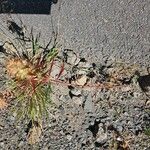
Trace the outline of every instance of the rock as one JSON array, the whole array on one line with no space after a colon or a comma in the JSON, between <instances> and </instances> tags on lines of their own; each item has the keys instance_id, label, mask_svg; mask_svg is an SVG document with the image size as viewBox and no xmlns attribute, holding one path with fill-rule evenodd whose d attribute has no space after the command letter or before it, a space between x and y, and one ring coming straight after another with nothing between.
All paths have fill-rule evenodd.
<instances>
[{"instance_id":1,"label":"rock","mask_svg":"<svg viewBox=\"0 0 150 150\"><path fill-rule=\"evenodd\" d=\"M141 96L141 93L137 92L133 92L134 99L135 98L137 98Z\"/></svg>"},{"instance_id":2,"label":"rock","mask_svg":"<svg viewBox=\"0 0 150 150\"><path fill-rule=\"evenodd\" d=\"M84 110L87 112L95 112L94 103L92 102L92 98L91 94L89 94L83 98L85 98L84 106Z\"/></svg>"},{"instance_id":3,"label":"rock","mask_svg":"<svg viewBox=\"0 0 150 150\"><path fill-rule=\"evenodd\" d=\"M64 69L61 74L60 73L61 72L61 66L62 66L61 62L57 61L55 61L53 67L52 65L52 69L50 75L52 78L58 78L59 74L60 74L60 75L60 79L61 77L66 75L67 73L68 72Z\"/></svg>"},{"instance_id":4,"label":"rock","mask_svg":"<svg viewBox=\"0 0 150 150\"><path fill-rule=\"evenodd\" d=\"M82 68L76 72L78 73L76 74L81 75L86 75L88 71L88 69L82 69Z\"/></svg>"},{"instance_id":5,"label":"rock","mask_svg":"<svg viewBox=\"0 0 150 150\"><path fill-rule=\"evenodd\" d=\"M15 121L15 117L14 116L10 116L10 120L13 121Z\"/></svg>"},{"instance_id":6,"label":"rock","mask_svg":"<svg viewBox=\"0 0 150 150\"><path fill-rule=\"evenodd\" d=\"M126 87L121 87L121 91L123 92L127 92L132 90L132 87L130 86L124 86Z\"/></svg>"},{"instance_id":7,"label":"rock","mask_svg":"<svg viewBox=\"0 0 150 150\"><path fill-rule=\"evenodd\" d=\"M80 86L84 86L87 82L88 78L86 75L84 75L82 76L75 81L76 84Z\"/></svg>"},{"instance_id":8,"label":"rock","mask_svg":"<svg viewBox=\"0 0 150 150\"><path fill-rule=\"evenodd\" d=\"M88 68L88 69L94 66L91 65L93 64L91 64L86 61L82 62L84 61L80 61L78 64L78 67L81 68Z\"/></svg>"},{"instance_id":9,"label":"rock","mask_svg":"<svg viewBox=\"0 0 150 150\"><path fill-rule=\"evenodd\" d=\"M72 136L68 134L66 137L68 140L69 141L71 141L72 137Z\"/></svg>"},{"instance_id":10,"label":"rock","mask_svg":"<svg viewBox=\"0 0 150 150\"><path fill-rule=\"evenodd\" d=\"M82 106L83 102L83 100L82 99L77 97L73 97L72 99L74 103L78 105L78 106Z\"/></svg>"},{"instance_id":11,"label":"rock","mask_svg":"<svg viewBox=\"0 0 150 150\"><path fill-rule=\"evenodd\" d=\"M81 91L78 89L74 88L70 90L70 93L74 96L81 96Z\"/></svg>"},{"instance_id":12,"label":"rock","mask_svg":"<svg viewBox=\"0 0 150 150\"><path fill-rule=\"evenodd\" d=\"M123 130L123 126L122 125L118 125L117 127L117 131L122 132Z\"/></svg>"},{"instance_id":13,"label":"rock","mask_svg":"<svg viewBox=\"0 0 150 150\"><path fill-rule=\"evenodd\" d=\"M99 128L96 138L96 142L100 144L104 144L107 140L107 133L105 132L103 128L103 124L99 124Z\"/></svg>"},{"instance_id":14,"label":"rock","mask_svg":"<svg viewBox=\"0 0 150 150\"><path fill-rule=\"evenodd\" d=\"M3 46L4 43L0 40L0 46Z\"/></svg>"},{"instance_id":15,"label":"rock","mask_svg":"<svg viewBox=\"0 0 150 150\"><path fill-rule=\"evenodd\" d=\"M75 52L72 51L74 50L66 49L65 49L63 53L63 54L65 58L66 63L67 63L71 65L77 65L78 64L80 60L77 56Z\"/></svg>"},{"instance_id":16,"label":"rock","mask_svg":"<svg viewBox=\"0 0 150 150\"><path fill-rule=\"evenodd\" d=\"M21 147L25 144L24 143L23 141L19 141L21 142L17 145L20 147Z\"/></svg>"},{"instance_id":17,"label":"rock","mask_svg":"<svg viewBox=\"0 0 150 150\"><path fill-rule=\"evenodd\" d=\"M5 145L4 142L0 142L0 147L3 147L3 149Z\"/></svg>"},{"instance_id":18,"label":"rock","mask_svg":"<svg viewBox=\"0 0 150 150\"><path fill-rule=\"evenodd\" d=\"M6 42L3 47L5 49L7 49L5 50L9 53L17 53L17 51L15 47L13 46L14 45L8 42Z\"/></svg>"},{"instance_id":19,"label":"rock","mask_svg":"<svg viewBox=\"0 0 150 150\"><path fill-rule=\"evenodd\" d=\"M79 62L79 64L77 66L78 69L77 72L78 75L87 75L89 72L91 68L92 68L94 67L90 64L86 62Z\"/></svg>"},{"instance_id":20,"label":"rock","mask_svg":"<svg viewBox=\"0 0 150 150\"><path fill-rule=\"evenodd\" d=\"M49 148L48 147L44 147L43 150L49 150Z\"/></svg>"}]
</instances>

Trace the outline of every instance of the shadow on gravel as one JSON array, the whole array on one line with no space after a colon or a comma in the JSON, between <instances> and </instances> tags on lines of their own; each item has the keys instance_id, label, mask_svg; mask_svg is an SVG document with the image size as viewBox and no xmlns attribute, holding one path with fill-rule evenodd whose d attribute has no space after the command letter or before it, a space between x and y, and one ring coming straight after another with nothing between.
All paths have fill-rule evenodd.
<instances>
[{"instance_id":1,"label":"shadow on gravel","mask_svg":"<svg viewBox=\"0 0 150 150\"><path fill-rule=\"evenodd\" d=\"M0 0L0 13L5 13L22 14L50 14L51 10L51 6L52 4L56 4L58 0Z\"/></svg>"},{"instance_id":2,"label":"shadow on gravel","mask_svg":"<svg viewBox=\"0 0 150 150\"><path fill-rule=\"evenodd\" d=\"M148 75L140 76L138 80L139 84L141 88L144 92L148 92L148 90L149 92L148 87L150 87L150 74Z\"/></svg>"}]
</instances>

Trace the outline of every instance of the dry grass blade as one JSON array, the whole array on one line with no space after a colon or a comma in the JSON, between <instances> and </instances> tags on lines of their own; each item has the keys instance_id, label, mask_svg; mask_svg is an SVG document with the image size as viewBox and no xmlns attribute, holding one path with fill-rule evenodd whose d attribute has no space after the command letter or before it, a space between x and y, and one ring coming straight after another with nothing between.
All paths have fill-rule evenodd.
<instances>
[{"instance_id":1,"label":"dry grass blade","mask_svg":"<svg viewBox=\"0 0 150 150\"><path fill-rule=\"evenodd\" d=\"M32 124L31 128L30 128L27 136L27 140L30 145L31 143L31 145L36 143L39 142L41 134L42 134L42 125L41 121L36 122L38 121L34 121Z\"/></svg>"}]
</instances>

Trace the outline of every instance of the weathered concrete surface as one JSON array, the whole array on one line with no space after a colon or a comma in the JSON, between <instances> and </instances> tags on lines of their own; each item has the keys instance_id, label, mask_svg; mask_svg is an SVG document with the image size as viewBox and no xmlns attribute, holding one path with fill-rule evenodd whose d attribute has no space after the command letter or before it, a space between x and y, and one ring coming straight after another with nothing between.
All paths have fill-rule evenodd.
<instances>
[{"instance_id":1,"label":"weathered concrete surface","mask_svg":"<svg viewBox=\"0 0 150 150\"><path fill-rule=\"evenodd\" d=\"M73 49L84 57L91 61L98 62L102 62L108 59L122 59L134 63L138 63L144 65L149 65L150 53L150 0L59 0L57 4L52 5L51 11L51 15L19 15L24 23L28 26L33 26L36 31L42 31L42 36L46 39L51 36L52 28L52 21L53 23L54 29L58 28L58 37L59 43L63 45L63 47ZM6 16L2 14L0 17L3 18ZM18 19L18 15L11 15L14 16Z\"/></svg>"}]
</instances>

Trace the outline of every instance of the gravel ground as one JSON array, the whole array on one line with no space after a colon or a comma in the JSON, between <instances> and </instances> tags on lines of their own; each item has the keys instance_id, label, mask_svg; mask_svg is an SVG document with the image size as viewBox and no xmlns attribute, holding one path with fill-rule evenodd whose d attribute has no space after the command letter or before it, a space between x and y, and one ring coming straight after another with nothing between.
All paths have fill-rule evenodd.
<instances>
[{"instance_id":1,"label":"gravel ground","mask_svg":"<svg viewBox=\"0 0 150 150\"><path fill-rule=\"evenodd\" d=\"M150 42L150 24L149 19L150 4L149 0L129 0L120 1L112 0L82 0L82 2L78 0L60 0L56 5L52 5L51 11L51 15L11 15L17 23L19 16L29 29L32 25L36 32L42 31L42 37L46 42L51 35L53 22L54 27L58 32L58 40L62 47L75 50L70 55L67 51L67 64L65 68L70 79L75 74L80 74L84 75L86 73L80 68L92 68L96 74L90 78L88 82L94 83L98 80L100 83L108 80L107 74L111 74L120 80L121 87L117 88L108 88L101 89L97 88L93 90L93 88L84 89L80 88L71 88L61 85L54 85L52 98L56 106L49 109L50 111L50 118L43 122L43 132L39 142L33 146L29 145L26 140L27 121L16 124L13 115L9 111L9 107L7 111L2 110L0 120L0 149L5 150L23 149L62 150L115 150L120 149L141 150L150 150L150 137L145 133L145 129L150 128L150 101L149 97L150 76L146 70L149 65L150 52L149 48ZM139 79L134 81L135 70L129 71L128 66L136 63L140 65L137 69L140 73ZM126 68L122 69L116 65L115 61L121 61ZM0 15L1 21L7 20L7 14ZM86 62L78 62L81 58L85 58ZM0 85L2 90L3 80L1 76ZM57 75L57 69L52 73ZM76 71L75 64L78 66ZM5 74L2 70L1 75ZM114 85L115 81L111 81ZM77 54L78 59L75 58ZM2 41L5 40L1 37Z\"/></svg>"},{"instance_id":2,"label":"gravel ground","mask_svg":"<svg viewBox=\"0 0 150 150\"><path fill-rule=\"evenodd\" d=\"M78 149L93 150L103 149L114 150L129 150L127 149L146 150L150 149L150 133L146 133L145 129L149 129L150 125L150 118L149 107L150 101L148 95L149 93L149 84L144 85L145 76L139 76L136 81L134 78L135 69L126 64L116 65L116 63L107 66L107 64L98 66L94 63L90 63L82 58L77 58L76 53L70 50L64 50L66 64L64 73L59 80L67 79L71 79L71 83L74 82L82 84L86 84L83 88L74 86L74 83L70 88L64 84L53 85L53 89L52 100L55 105L49 107L49 118L43 122L43 131L39 142L32 146L27 143L27 134L28 122L25 120L16 124L14 115L9 110L9 108L1 111L0 130L1 137L0 140L0 149L33 149L68 150L74 150ZM55 77L59 74L59 68L54 67L51 75ZM107 80L109 86L105 85L102 89L101 86L89 86L98 83L106 83ZM73 76L81 76L81 78L73 80ZM139 72L145 74L144 70L139 70L136 68ZM107 75L113 73L113 77L109 76ZM85 76L87 80L79 80L84 78ZM117 82L119 82L119 86L115 86ZM67 60L75 60L73 61L69 61L68 65ZM90 72L86 73L88 69ZM113 82L114 76L116 78ZM131 72L130 67L133 69ZM122 65L125 67L122 69ZM148 90L144 92L144 89ZM146 76L150 78L149 75Z\"/></svg>"},{"instance_id":3,"label":"gravel ground","mask_svg":"<svg viewBox=\"0 0 150 150\"><path fill-rule=\"evenodd\" d=\"M51 37L52 29L52 22L53 24L53 28L58 31L58 40L65 48L69 48L74 50L78 53L85 57L91 62L103 62L109 59L122 59L128 62L137 63L143 65L149 65L150 49L149 51L150 41L150 17L149 13L150 9L150 1L148 0L96 0L58 0L58 3L51 6L51 15L21 14L14 14L12 15L17 22L19 17L28 28L33 27L38 32L42 31L42 36L44 40L49 40L49 37ZM8 17L4 14L0 14L1 22Z\"/></svg>"}]
</instances>

